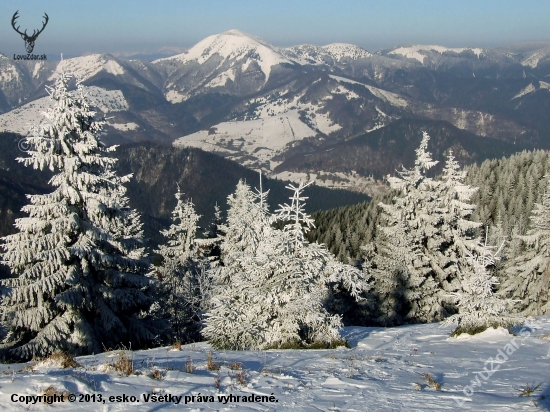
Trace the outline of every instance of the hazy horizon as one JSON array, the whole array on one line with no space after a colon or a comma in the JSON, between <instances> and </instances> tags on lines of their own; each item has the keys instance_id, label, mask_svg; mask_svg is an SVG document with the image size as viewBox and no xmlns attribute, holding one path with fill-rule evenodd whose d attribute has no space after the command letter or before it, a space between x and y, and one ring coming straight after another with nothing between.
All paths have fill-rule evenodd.
<instances>
[{"instance_id":1,"label":"hazy horizon","mask_svg":"<svg viewBox=\"0 0 550 412\"><path fill-rule=\"evenodd\" d=\"M156 2L121 0L115 3L99 0L88 3L87 9L79 2L69 3L56 0L45 2L33 0L22 3L11 0L4 0L5 17L0 25L0 52L8 56L25 53L23 39L12 29L11 20L15 11L19 11L17 25L30 34L41 27L44 13L49 15L49 23L36 41L34 54L47 54L49 59L57 59L61 52L67 57L96 53L111 53L122 57L153 54L175 54L191 47L205 37L236 29L261 38L279 47L308 44L352 43L372 52L406 44L435 44L448 47L483 47L492 48L524 43L550 42L550 30L545 17L550 11L550 2L537 0L526 3L503 0L490 0L480 3L469 0L453 3L430 0L396 0L388 2L349 0L317 2L310 0L297 3L286 0L273 1L243 0L234 3L211 0L193 3L168 0Z\"/></svg>"}]
</instances>

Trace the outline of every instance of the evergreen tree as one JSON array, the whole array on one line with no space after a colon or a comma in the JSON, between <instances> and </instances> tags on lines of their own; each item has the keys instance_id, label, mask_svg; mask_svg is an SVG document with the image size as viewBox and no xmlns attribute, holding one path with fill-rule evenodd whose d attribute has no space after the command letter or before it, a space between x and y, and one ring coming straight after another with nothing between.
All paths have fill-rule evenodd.
<instances>
[{"instance_id":1,"label":"evergreen tree","mask_svg":"<svg viewBox=\"0 0 550 412\"><path fill-rule=\"evenodd\" d=\"M391 188L400 191L401 195L395 197L393 203L388 204L380 203L385 223L378 229L385 235L380 240L378 249L383 255L373 261L373 273L379 297L383 301L390 299L390 295L396 295L396 290L387 287L400 284L403 289L397 293L406 301L401 307L407 312L403 314L404 321L425 322L440 320L447 314L443 305L444 297L431 261L433 254L428 251L439 247L443 241L440 229L441 221L440 199L441 183L426 176L426 172L438 162L432 160L431 155L427 150L429 135L424 132L422 141L416 152L415 167L411 170L403 169L397 177L388 177ZM381 313L377 320L384 324L390 324L400 320L391 310L389 313ZM389 283L381 279L387 276L394 280Z\"/></svg>"},{"instance_id":2,"label":"evergreen tree","mask_svg":"<svg viewBox=\"0 0 550 412\"><path fill-rule=\"evenodd\" d=\"M513 242L512 232L516 226L515 231L523 236L528 225L528 218L532 211L534 204L541 201L540 197L544 192L544 176L550 169L550 152L538 150L538 151L518 153L508 158L497 159L484 161L481 165L472 165L467 168L466 183L481 188L472 198L472 202L478 206L476 210L472 215L472 219L482 222L484 226L490 226L496 224L496 220L500 215L503 232ZM509 248L502 256L508 258Z\"/></svg>"},{"instance_id":3,"label":"evergreen tree","mask_svg":"<svg viewBox=\"0 0 550 412\"><path fill-rule=\"evenodd\" d=\"M484 244L479 244L478 252L465 251L468 256L469 268L464 270L463 290L454 294L458 302L459 313L453 315L444 320L443 325L458 325L452 336L464 333L475 334L483 331L490 327L509 327L521 323L521 317L509 314L509 309L512 305L512 300L504 299L495 294L494 288L498 282L497 278L490 273L489 268L494 265L500 251L491 252L492 247L487 244L487 236Z\"/></svg>"},{"instance_id":4,"label":"evergreen tree","mask_svg":"<svg viewBox=\"0 0 550 412\"><path fill-rule=\"evenodd\" d=\"M154 338L154 330L143 315L152 303L145 290L150 284L150 280L142 274L147 267L139 215L129 207L123 183L128 181L130 176L118 177L113 169L117 160L105 155L109 150L99 140L103 122L95 120L83 88L79 83L76 94L67 92L68 75L62 75L54 87L48 90L55 105L45 113L47 122L36 128L28 141L31 147L28 157L18 160L27 166L57 172L49 182L56 189L50 194L29 196L30 204L21 209L30 215L15 222L19 232L3 238L3 261L17 277L2 282L10 291L1 301L2 322L9 331L6 341L13 345L9 355L26 359L36 356L44 356L56 350L67 350L77 354L94 353L120 344L138 346Z\"/></svg>"},{"instance_id":5,"label":"evergreen tree","mask_svg":"<svg viewBox=\"0 0 550 412\"><path fill-rule=\"evenodd\" d=\"M223 266L215 270L215 286L211 309L207 315L206 324L203 334L214 347L226 349L257 349L271 347L280 347L288 344L305 345L316 342L326 345L339 341L340 316L330 314L324 306L330 295L328 284L335 281L341 284L357 297L365 288L359 271L349 266L340 264L321 245L311 245L304 239L303 224L306 228L312 225L312 219L304 212L302 191L305 186L293 187L294 193L292 205L282 205L278 218L290 222L283 230L273 229L261 190L255 197L249 187L240 182L234 195L229 197L227 235L222 246L222 256ZM236 244L227 244L233 238Z\"/></svg>"},{"instance_id":6,"label":"evergreen tree","mask_svg":"<svg viewBox=\"0 0 550 412\"><path fill-rule=\"evenodd\" d=\"M298 301L306 302L300 295L306 291L311 301L311 307L302 304L301 310L302 315L308 313L312 320L316 315L319 320L312 325L303 322L300 326L300 339L305 342L321 341L326 343L338 338L336 318L330 318L329 313L343 314L353 308L345 301L356 300L368 306L371 302L367 298L370 287L363 273L352 266L338 262L323 245L307 242L305 235L314 224L313 220L305 211L303 202L308 198L303 196L304 189L314 182L305 184L301 181L298 187L290 184L286 187L294 192L290 204L281 205L277 212L276 220L287 223L282 230L286 235L283 240L283 256L288 259L285 263L285 268L288 273L287 278L299 275L298 280L301 284L302 291L297 294ZM298 319L301 313L290 314ZM313 296L313 290L317 295Z\"/></svg>"},{"instance_id":7,"label":"evergreen tree","mask_svg":"<svg viewBox=\"0 0 550 412\"><path fill-rule=\"evenodd\" d=\"M512 249L513 246L505 232L503 225L503 220L500 211L495 220L496 223L487 228L487 237L489 245L497 248L501 245L503 245L501 252L502 257L495 262L493 273L499 278L505 273L502 273L506 263L506 260L514 253Z\"/></svg>"},{"instance_id":8,"label":"evergreen tree","mask_svg":"<svg viewBox=\"0 0 550 412\"><path fill-rule=\"evenodd\" d=\"M256 201L257 197L244 182L240 181L237 185L236 192L228 197L229 206L225 237L221 245L221 259L222 265L211 270L213 281L213 290L210 309L206 316L205 325L202 334L215 347L221 349L244 349L260 347L265 341L265 332L270 314L262 305L268 304L263 299L265 295L262 290L261 283L269 274L269 265L273 261L267 257L272 255L267 239L273 238L276 233L271 227L268 214Z\"/></svg>"},{"instance_id":9,"label":"evergreen tree","mask_svg":"<svg viewBox=\"0 0 550 412\"><path fill-rule=\"evenodd\" d=\"M479 242L475 232L482 224L472 221L471 217L477 207L469 202L478 189L464 183L466 172L461 170L451 151L447 157L441 178L440 192L438 196L440 201L439 212L441 217L439 231L441 235L440 243L430 249L432 267L443 289L447 292L455 292L460 290L460 276L461 266L464 262L464 250L475 250Z\"/></svg>"},{"instance_id":10,"label":"evergreen tree","mask_svg":"<svg viewBox=\"0 0 550 412\"><path fill-rule=\"evenodd\" d=\"M162 263L157 267L153 267L153 273L161 282L158 292L158 299L156 316L169 319L171 329L169 338L171 342L183 342L194 341L199 338L200 324L210 289L206 272L208 268L207 259L203 257L196 237L198 227L197 223L200 217L195 211L194 204L189 200L183 201L179 186L176 194L177 204L172 214L172 223L169 229L160 232L168 239L167 244L161 245L156 252L162 257Z\"/></svg>"},{"instance_id":11,"label":"evergreen tree","mask_svg":"<svg viewBox=\"0 0 550 412\"><path fill-rule=\"evenodd\" d=\"M222 255L222 259L225 263L226 258L234 252L246 252L254 254L256 249L263 238L269 234L271 228L268 214L266 210L258 205L256 201L257 197L246 183L240 181L237 185L236 192L228 197L227 229L224 241L221 248Z\"/></svg>"},{"instance_id":12,"label":"evergreen tree","mask_svg":"<svg viewBox=\"0 0 550 412\"><path fill-rule=\"evenodd\" d=\"M501 280L499 293L504 292L506 296L522 301L515 308L530 313L542 313L542 308L548 300L545 294L548 289L543 279L549 279L538 269L542 276L535 275L530 279L518 275L518 266L524 258L526 264L531 261L527 254L536 254L531 244L521 238L527 235L529 217L533 212L530 205L542 204L545 186L547 182L544 178L550 167L550 151L534 151L518 153L506 159L487 160L480 165L473 165L461 171L450 153L443 174L438 179L440 183L432 195L441 201L432 203L431 213L436 223L430 230L437 229L436 235L425 239L423 250L431 267L433 279L446 294L459 291L462 286L459 280L464 266L469 266L464 254L465 248L473 253L479 253L478 237L483 234L482 221L489 226L489 245L500 245L504 239L509 239L501 252L502 258L488 269ZM308 239L312 242L322 242L343 262L348 252L352 259L364 259L365 270L375 278L376 312L367 321L385 324L397 324L405 321L404 317L408 312L403 294L408 287L408 274L406 262L392 251L400 249L389 241L382 228L389 224L387 213L376 205L381 203L389 205L397 193L390 189L382 200L378 195L371 202L322 212L314 213L317 228L308 232ZM366 253L362 251L363 247L353 247L348 227L349 220L355 222L351 230L359 237L359 244L368 245ZM444 308L451 312L456 308L445 301Z\"/></svg>"},{"instance_id":13,"label":"evergreen tree","mask_svg":"<svg viewBox=\"0 0 550 412\"><path fill-rule=\"evenodd\" d=\"M549 294L550 282L550 176L546 176L547 184L546 190L542 195L542 203L536 203L531 215L531 226L525 235L516 237L524 244L524 252L519 254L508 268L508 275L500 293L518 300L518 309L527 315L538 315L550 313L550 298Z\"/></svg>"},{"instance_id":14,"label":"evergreen tree","mask_svg":"<svg viewBox=\"0 0 550 412\"><path fill-rule=\"evenodd\" d=\"M219 264L221 256L221 245L223 242L227 228L223 223L223 221L220 207L216 202L215 209L214 218L209 227L204 233L205 238L195 240L199 246L203 251L203 253L208 259L210 266L216 266Z\"/></svg>"}]
</instances>

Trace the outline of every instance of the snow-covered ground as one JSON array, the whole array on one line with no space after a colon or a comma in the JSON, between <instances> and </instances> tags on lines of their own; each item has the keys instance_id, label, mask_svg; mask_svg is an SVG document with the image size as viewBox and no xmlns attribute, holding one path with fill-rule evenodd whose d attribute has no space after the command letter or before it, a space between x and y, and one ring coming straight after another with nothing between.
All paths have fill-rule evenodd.
<instances>
[{"instance_id":1,"label":"snow-covered ground","mask_svg":"<svg viewBox=\"0 0 550 412\"><path fill-rule=\"evenodd\" d=\"M272 116L259 119L244 121L224 122L217 125L210 130L203 130L178 139L173 144L177 146L187 146L200 148L206 151L215 152L226 156L233 160L239 161L242 155L246 155L261 162L269 162L273 156L280 153L289 143L311 136L315 136L315 132L299 120L299 112L295 110L276 117ZM247 166L246 162L239 162Z\"/></svg>"},{"instance_id":2,"label":"snow-covered ground","mask_svg":"<svg viewBox=\"0 0 550 412\"><path fill-rule=\"evenodd\" d=\"M347 327L342 334L350 343L352 349L319 350L213 351L213 362L221 368L217 371L207 369L208 354L211 349L207 342L183 346L181 351L162 348L125 353L132 359L135 372L127 377L109 367L119 360L120 350L78 358L79 367L63 369L51 364L22 364L0 365L0 410L48 410L52 406L33 401L48 388L65 394L66 400L53 406L61 410L116 411L128 410L139 411L174 410L205 411L211 410L266 411L437 411L442 410L509 411L550 409L550 341L543 339L550 331L550 318L539 318L529 322L526 328L515 328L516 337L503 330L492 330L475 337L448 339L450 328L440 328L438 324L414 325L390 328ZM526 385L535 386L540 383L540 388L529 396L519 396ZM428 384L427 373L434 383ZM162 378L155 379L153 373Z\"/></svg>"},{"instance_id":3,"label":"snow-covered ground","mask_svg":"<svg viewBox=\"0 0 550 412\"><path fill-rule=\"evenodd\" d=\"M364 84L354 80L349 79L334 75L328 75L332 78L338 81L353 84L358 84L363 86L369 90L372 94L381 99L389 103L394 106L401 107L407 107L408 103L406 99L400 95L395 93L390 92L376 87Z\"/></svg>"},{"instance_id":4,"label":"snow-covered ground","mask_svg":"<svg viewBox=\"0 0 550 412\"><path fill-rule=\"evenodd\" d=\"M320 112L323 106L300 102L301 95L292 99L274 98L270 100L263 97L251 100L248 104L257 105L252 116L244 120L225 122L220 123L208 130L204 130L176 139L173 144L177 146L189 146L220 154L238 162L245 166L252 166L256 161L270 166L271 159L285 150L289 144L316 135L318 130L326 134L342 129L340 125L331 121L328 114ZM354 93L342 87L336 86L333 93L346 95L348 99L353 98ZM302 112L308 120L309 125L301 120Z\"/></svg>"},{"instance_id":5,"label":"snow-covered ground","mask_svg":"<svg viewBox=\"0 0 550 412\"><path fill-rule=\"evenodd\" d=\"M389 54L398 54L410 59L414 59L419 61L420 63L424 64L424 60L427 56L421 53L423 51L429 51L436 52L441 54L447 52L461 53L467 50L471 51L479 58L484 52L484 50L480 48L449 48L441 46L433 45L415 45L407 47L399 47L390 52Z\"/></svg>"},{"instance_id":6,"label":"snow-covered ground","mask_svg":"<svg viewBox=\"0 0 550 412\"><path fill-rule=\"evenodd\" d=\"M125 73L124 68L114 60L110 59L105 55L99 54L93 54L89 55L69 59L61 60L48 80L57 80L63 72L69 73L76 78L88 79L103 70L114 75L121 75Z\"/></svg>"}]
</instances>

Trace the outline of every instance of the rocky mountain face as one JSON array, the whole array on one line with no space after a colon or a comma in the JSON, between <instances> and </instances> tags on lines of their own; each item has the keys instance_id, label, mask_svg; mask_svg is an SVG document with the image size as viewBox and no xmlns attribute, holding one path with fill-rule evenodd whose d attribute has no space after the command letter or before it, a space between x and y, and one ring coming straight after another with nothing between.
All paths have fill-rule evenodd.
<instances>
[{"instance_id":1,"label":"rocky mountain face","mask_svg":"<svg viewBox=\"0 0 550 412\"><path fill-rule=\"evenodd\" d=\"M410 166L414 157L412 147L419 141L422 130L429 130L436 155L443 157L451 148L465 164L528 148L548 148L550 144L550 119L547 115L550 103L550 44L531 44L498 49L450 48L434 45L401 46L372 53L350 44L308 45L280 48L254 36L232 30L203 40L184 53L154 61L126 60L109 55L90 55L56 62L50 61L37 62L15 61L0 55L0 130L24 134L48 103L45 86L52 83L62 71L71 73L86 84L96 107L109 118L104 140L109 143L152 141L184 147L194 147L218 154L249 168L261 169L268 175L287 180L296 180L315 177L321 185L343 188L374 194L380 189L380 178L400 165Z\"/></svg>"}]
</instances>

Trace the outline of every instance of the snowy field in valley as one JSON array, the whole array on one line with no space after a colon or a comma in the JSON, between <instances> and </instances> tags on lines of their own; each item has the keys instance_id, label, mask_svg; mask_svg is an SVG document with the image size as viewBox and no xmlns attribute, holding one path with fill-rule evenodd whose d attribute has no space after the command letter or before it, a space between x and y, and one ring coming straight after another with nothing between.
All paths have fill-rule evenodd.
<instances>
[{"instance_id":1,"label":"snowy field in valley","mask_svg":"<svg viewBox=\"0 0 550 412\"><path fill-rule=\"evenodd\" d=\"M50 387L50 392L65 393L66 401L53 405L59 410L118 411L126 410L139 411L174 410L205 411L213 410L266 411L389 411L412 410L425 411L456 410L491 411L550 410L550 342L544 338L550 331L550 317L528 321L526 329L515 328L516 337L501 329L488 331L478 336L459 339L448 338L451 328L441 328L439 324L412 325L390 328L347 327L342 332L352 349L317 350L213 351L212 361L220 370L208 370L209 343L200 343L183 346L181 351L163 348L125 353L133 360L134 373L126 377L112 368L120 359L120 351L76 358L80 366L65 369L48 363L35 363L0 365L0 410L50 410L51 406L28 398L29 404L25 404L25 397L42 394ZM540 384L540 388L529 396L519 396L522 390ZM69 393L75 396L75 402L69 402ZM426 374L432 378L431 385Z\"/></svg>"}]
</instances>

